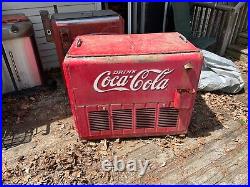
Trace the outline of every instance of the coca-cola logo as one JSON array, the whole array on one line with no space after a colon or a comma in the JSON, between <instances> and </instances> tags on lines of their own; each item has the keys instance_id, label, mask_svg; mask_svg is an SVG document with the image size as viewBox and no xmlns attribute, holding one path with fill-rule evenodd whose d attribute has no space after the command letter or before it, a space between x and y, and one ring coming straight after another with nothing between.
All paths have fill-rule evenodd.
<instances>
[{"instance_id":1,"label":"coca-cola logo","mask_svg":"<svg viewBox=\"0 0 250 187\"><path fill-rule=\"evenodd\" d=\"M175 70L166 69L162 70L156 69L145 69L140 71L132 70L121 70L110 72L112 71L107 71L103 72L97 76L94 82L93 86L95 91L99 92L118 91L126 91L130 90L133 91L144 90L142 91L151 90L163 90L167 88L169 80L166 76L174 71Z\"/></svg>"}]
</instances>

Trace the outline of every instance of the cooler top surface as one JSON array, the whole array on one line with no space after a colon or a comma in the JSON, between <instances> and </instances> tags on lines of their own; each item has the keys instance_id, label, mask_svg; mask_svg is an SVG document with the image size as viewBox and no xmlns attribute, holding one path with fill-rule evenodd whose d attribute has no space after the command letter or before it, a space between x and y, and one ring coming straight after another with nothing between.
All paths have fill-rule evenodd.
<instances>
[{"instance_id":1,"label":"cooler top surface","mask_svg":"<svg viewBox=\"0 0 250 187\"><path fill-rule=\"evenodd\" d=\"M113 16L117 16L119 15L115 12L111 10L97 10L93 11L89 11L75 12L63 13L53 14L51 18L57 21L68 20L77 19L94 18L100 17Z\"/></svg>"},{"instance_id":2,"label":"cooler top surface","mask_svg":"<svg viewBox=\"0 0 250 187\"><path fill-rule=\"evenodd\" d=\"M188 41L180 34L176 32L171 33L163 33L141 34L119 35L92 35L78 36L73 43L67 55L69 57L82 57L113 56L117 56L145 54L159 54L180 53L197 52L201 51Z\"/></svg>"}]
</instances>

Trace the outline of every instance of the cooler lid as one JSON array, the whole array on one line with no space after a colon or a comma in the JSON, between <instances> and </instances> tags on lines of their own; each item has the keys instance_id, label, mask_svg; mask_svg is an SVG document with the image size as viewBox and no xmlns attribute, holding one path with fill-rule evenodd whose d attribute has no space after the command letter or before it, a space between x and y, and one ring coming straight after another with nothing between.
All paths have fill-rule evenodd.
<instances>
[{"instance_id":1,"label":"cooler lid","mask_svg":"<svg viewBox=\"0 0 250 187\"><path fill-rule=\"evenodd\" d=\"M87 11L77 12L61 13L53 14L51 18L58 21L65 20L77 19L86 18L94 18L98 17L113 16L117 16L119 15L115 12L111 10L96 10L94 11Z\"/></svg>"},{"instance_id":2,"label":"cooler lid","mask_svg":"<svg viewBox=\"0 0 250 187\"><path fill-rule=\"evenodd\" d=\"M186 39L184 36L176 32L172 33L161 33L141 34L119 35L86 35L78 36L73 43L67 54L69 56L76 57L83 56L87 57L94 56L122 56L127 55L150 54L159 54L178 53L197 52L201 51L188 41Z\"/></svg>"}]
</instances>

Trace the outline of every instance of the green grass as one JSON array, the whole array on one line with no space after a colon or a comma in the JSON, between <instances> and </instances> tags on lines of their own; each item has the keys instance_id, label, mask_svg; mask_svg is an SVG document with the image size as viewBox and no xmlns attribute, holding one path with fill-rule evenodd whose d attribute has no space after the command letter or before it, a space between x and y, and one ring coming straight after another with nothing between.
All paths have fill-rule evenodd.
<instances>
[{"instance_id":1,"label":"green grass","mask_svg":"<svg viewBox=\"0 0 250 187\"><path fill-rule=\"evenodd\" d=\"M241 125L246 125L247 124L245 120L244 119L240 119L239 122Z\"/></svg>"}]
</instances>

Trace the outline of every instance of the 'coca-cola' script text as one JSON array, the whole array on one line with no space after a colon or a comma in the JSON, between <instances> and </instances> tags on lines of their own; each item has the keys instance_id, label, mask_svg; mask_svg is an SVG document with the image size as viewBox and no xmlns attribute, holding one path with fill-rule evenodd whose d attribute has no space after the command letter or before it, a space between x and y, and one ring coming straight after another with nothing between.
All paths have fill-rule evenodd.
<instances>
[{"instance_id":1,"label":"'coca-cola' script text","mask_svg":"<svg viewBox=\"0 0 250 187\"><path fill-rule=\"evenodd\" d=\"M151 90L163 90L167 88L169 80L167 76L175 70L171 69L173 70L167 69L162 70L156 69L145 69L140 71L132 70L123 70L115 71L112 73L111 71L107 71L103 72L97 76L94 82L93 86L95 91L99 92L118 91L126 91L130 90L133 91L144 90L142 91Z\"/></svg>"}]
</instances>

